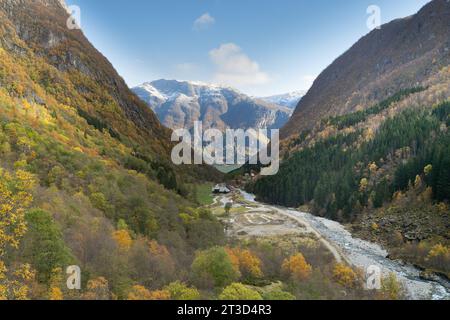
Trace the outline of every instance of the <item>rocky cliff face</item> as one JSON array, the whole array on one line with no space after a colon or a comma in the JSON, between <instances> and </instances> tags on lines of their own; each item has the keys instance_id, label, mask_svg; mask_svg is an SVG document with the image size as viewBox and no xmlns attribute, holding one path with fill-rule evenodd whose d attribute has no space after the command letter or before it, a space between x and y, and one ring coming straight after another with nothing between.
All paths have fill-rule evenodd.
<instances>
[{"instance_id":1,"label":"rocky cliff face","mask_svg":"<svg viewBox=\"0 0 450 320\"><path fill-rule=\"evenodd\" d=\"M380 101L402 89L420 85L444 67L450 64L450 0L433 0L413 16L403 19L396 20L382 26L381 30L375 30L364 37L320 74L309 91L301 100L291 119L281 132L284 137L298 134L304 130L313 127L321 118L345 114Z\"/></svg>"}]
</instances>

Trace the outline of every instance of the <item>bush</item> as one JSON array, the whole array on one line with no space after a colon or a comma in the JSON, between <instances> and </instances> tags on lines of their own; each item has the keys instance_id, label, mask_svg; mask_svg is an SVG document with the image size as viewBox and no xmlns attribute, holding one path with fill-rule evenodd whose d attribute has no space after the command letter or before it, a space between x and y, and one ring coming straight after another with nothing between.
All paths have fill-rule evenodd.
<instances>
[{"instance_id":1,"label":"bush","mask_svg":"<svg viewBox=\"0 0 450 320\"><path fill-rule=\"evenodd\" d=\"M189 287L185 284L178 281L172 283L165 287L164 288L163 290L169 292L172 300L198 300L200 299L200 295L199 291L195 288L193 287Z\"/></svg>"},{"instance_id":2,"label":"bush","mask_svg":"<svg viewBox=\"0 0 450 320\"><path fill-rule=\"evenodd\" d=\"M357 274L349 267L345 265L340 263L341 264L336 264L333 270L333 277L336 282L341 285L348 288L352 288L356 287L358 279Z\"/></svg>"},{"instance_id":3,"label":"bush","mask_svg":"<svg viewBox=\"0 0 450 320\"><path fill-rule=\"evenodd\" d=\"M382 279L382 288L381 290L382 294L382 298L392 300L399 300L403 298L404 296L404 289L402 285L397 279L396 275L392 272L390 275Z\"/></svg>"},{"instance_id":4,"label":"bush","mask_svg":"<svg viewBox=\"0 0 450 320\"><path fill-rule=\"evenodd\" d=\"M162 290L150 291L144 287L139 285L134 285L128 295L128 300L137 300L141 301L146 300L169 300L170 298L170 294L167 290Z\"/></svg>"},{"instance_id":5,"label":"bush","mask_svg":"<svg viewBox=\"0 0 450 320\"><path fill-rule=\"evenodd\" d=\"M295 300L296 298L295 296L288 292L287 292L279 290L275 291L271 291L263 295L264 300L280 301L283 300Z\"/></svg>"},{"instance_id":6,"label":"bush","mask_svg":"<svg viewBox=\"0 0 450 320\"><path fill-rule=\"evenodd\" d=\"M194 261L191 267L192 271L192 276L195 283L202 287L207 287L211 286L218 287L223 287L235 281L239 276L238 272L235 269L225 249L221 247L215 247L204 251L198 252Z\"/></svg>"},{"instance_id":7,"label":"bush","mask_svg":"<svg viewBox=\"0 0 450 320\"><path fill-rule=\"evenodd\" d=\"M233 283L224 289L222 293L219 295L219 299L222 300L262 300L262 298L260 294L256 291L247 287L244 285L240 283Z\"/></svg>"}]
</instances>

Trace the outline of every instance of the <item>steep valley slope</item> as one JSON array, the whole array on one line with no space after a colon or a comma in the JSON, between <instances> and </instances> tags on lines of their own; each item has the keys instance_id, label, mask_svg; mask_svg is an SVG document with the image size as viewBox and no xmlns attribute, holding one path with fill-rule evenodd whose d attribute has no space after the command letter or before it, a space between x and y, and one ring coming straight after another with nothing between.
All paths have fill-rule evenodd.
<instances>
[{"instance_id":1,"label":"steep valley slope","mask_svg":"<svg viewBox=\"0 0 450 320\"><path fill-rule=\"evenodd\" d=\"M130 90L105 57L94 48L80 31L67 28L68 14L61 0L1 0L0 5L0 294L0 299L98 299L125 298L134 285L159 287L182 278L196 251L207 243L211 245L223 243L224 238L222 225L206 212L200 210L193 190L202 177L213 179L217 174L214 169L198 167L193 170L174 167L170 160L170 130L161 125L154 113ZM67 290L63 276L68 265L77 265L81 267L85 291L76 292ZM179 217L182 212L193 217L188 225Z\"/></svg>"},{"instance_id":2,"label":"steep valley slope","mask_svg":"<svg viewBox=\"0 0 450 320\"><path fill-rule=\"evenodd\" d=\"M413 16L391 22L372 32L361 40L323 72L299 104L292 118L282 130L284 137L282 144L283 161L278 175L258 178L248 184L247 189L257 195L258 199L269 203L306 209L316 215L350 224L353 231L362 237L379 242L388 247L392 257L405 260L433 272L450 276L450 208L450 130L450 2L443 0L433 0Z\"/></svg>"}]
</instances>

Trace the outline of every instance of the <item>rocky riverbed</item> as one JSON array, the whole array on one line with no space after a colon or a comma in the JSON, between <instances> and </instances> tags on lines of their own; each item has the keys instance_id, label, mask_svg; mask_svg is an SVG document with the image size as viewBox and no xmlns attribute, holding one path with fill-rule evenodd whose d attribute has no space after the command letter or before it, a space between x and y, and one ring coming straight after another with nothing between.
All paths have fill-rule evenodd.
<instances>
[{"instance_id":1,"label":"rocky riverbed","mask_svg":"<svg viewBox=\"0 0 450 320\"><path fill-rule=\"evenodd\" d=\"M236 203L232 195L223 195L218 197L217 201L223 205L228 202L233 202L235 207L247 207L243 221L235 218L230 220L232 230L237 233L260 236L265 233L276 234L311 233L318 237L333 254L337 261L344 261L365 271L369 266L377 266L385 276L393 272L403 284L407 292L407 298L415 300L450 300L450 284L446 279L438 278L427 280L420 277L421 271L413 266L389 259L387 251L378 244L356 238L340 223L311 215L294 209L268 205L256 201L254 196L239 189L240 197L248 204Z\"/></svg>"}]
</instances>

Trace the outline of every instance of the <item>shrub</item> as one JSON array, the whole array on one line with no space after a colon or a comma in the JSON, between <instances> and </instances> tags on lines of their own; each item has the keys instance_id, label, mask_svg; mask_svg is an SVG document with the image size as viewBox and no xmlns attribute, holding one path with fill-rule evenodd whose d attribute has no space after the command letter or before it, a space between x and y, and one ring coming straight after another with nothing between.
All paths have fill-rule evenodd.
<instances>
[{"instance_id":1,"label":"shrub","mask_svg":"<svg viewBox=\"0 0 450 320\"><path fill-rule=\"evenodd\" d=\"M191 267L194 281L202 287L207 287L212 285L216 287L223 287L231 283L239 277L238 273L235 269L229 257L224 248L220 247L215 247L204 251L198 252L194 261Z\"/></svg>"},{"instance_id":2,"label":"shrub","mask_svg":"<svg viewBox=\"0 0 450 320\"><path fill-rule=\"evenodd\" d=\"M382 279L382 288L381 290L382 294L382 298L392 300L399 300L403 298L404 294L404 289L402 285L398 280L395 274L393 273Z\"/></svg>"},{"instance_id":3,"label":"shrub","mask_svg":"<svg viewBox=\"0 0 450 320\"><path fill-rule=\"evenodd\" d=\"M199 291L195 288L193 287L189 287L185 284L178 281L174 282L163 288L165 289L162 290L169 292L172 300L198 300L200 299L200 295Z\"/></svg>"},{"instance_id":4,"label":"shrub","mask_svg":"<svg viewBox=\"0 0 450 320\"><path fill-rule=\"evenodd\" d=\"M283 291L279 290L275 290L277 291L271 291L263 295L264 300L280 301L283 300L295 300L296 298L295 296L288 292Z\"/></svg>"},{"instance_id":5,"label":"shrub","mask_svg":"<svg viewBox=\"0 0 450 320\"><path fill-rule=\"evenodd\" d=\"M167 290L162 290L150 291L144 287L139 285L134 285L136 286L133 286L129 294L128 295L128 300L169 300L170 298L170 294Z\"/></svg>"},{"instance_id":6,"label":"shrub","mask_svg":"<svg viewBox=\"0 0 450 320\"><path fill-rule=\"evenodd\" d=\"M240 283L233 283L224 289L220 295L219 294L219 299L222 300L262 300L262 298L260 294L256 291L247 287L244 285Z\"/></svg>"},{"instance_id":7,"label":"shrub","mask_svg":"<svg viewBox=\"0 0 450 320\"><path fill-rule=\"evenodd\" d=\"M339 263L341 264L336 264L333 270L333 277L336 282L341 285L348 288L352 288L356 287L358 279L358 277L356 273L349 267L344 264Z\"/></svg>"}]
</instances>

